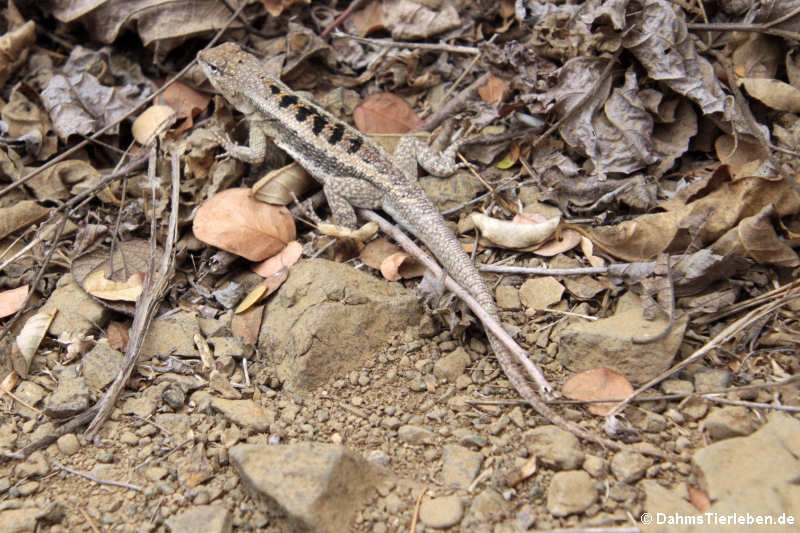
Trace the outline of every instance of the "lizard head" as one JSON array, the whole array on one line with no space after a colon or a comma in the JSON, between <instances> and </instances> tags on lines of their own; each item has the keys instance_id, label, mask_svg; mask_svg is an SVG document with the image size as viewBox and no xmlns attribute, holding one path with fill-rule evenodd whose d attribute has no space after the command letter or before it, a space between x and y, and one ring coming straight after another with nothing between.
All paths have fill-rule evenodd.
<instances>
[{"instance_id":1,"label":"lizard head","mask_svg":"<svg viewBox=\"0 0 800 533\"><path fill-rule=\"evenodd\" d=\"M261 69L256 58L242 50L237 44L229 42L213 48L201 51L197 56L198 62L209 80L216 89L240 111L244 113L249 113L254 111L253 105L246 96L248 92L257 91L257 78Z\"/></svg>"}]
</instances>

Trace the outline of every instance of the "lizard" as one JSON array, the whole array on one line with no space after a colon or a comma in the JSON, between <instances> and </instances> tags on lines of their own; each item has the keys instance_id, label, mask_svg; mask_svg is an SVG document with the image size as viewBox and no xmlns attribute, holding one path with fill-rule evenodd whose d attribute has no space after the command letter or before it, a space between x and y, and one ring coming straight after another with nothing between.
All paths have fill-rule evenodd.
<instances>
[{"instance_id":1,"label":"lizard","mask_svg":"<svg viewBox=\"0 0 800 533\"><path fill-rule=\"evenodd\" d=\"M393 156L368 137L293 91L277 78L267 73L257 58L234 43L228 42L198 53L197 59L208 79L230 104L251 120L249 146L236 145L224 134L219 140L227 153L244 161L253 163L263 161L267 135L321 184L334 218L338 224L351 228L358 226L355 208L382 209L417 237L443 265L445 272L475 298L488 314L499 322L499 315L492 296L472 261L445 222L442 216L416 180L417 164L434 176L448 176L456 170L455 154L460 145L456 142L439 154L414 137L403 137ZM591 433L553 411L536 393L516 365L513 356L497 337L487 331L489 342L501 367L513 386L538 413L559 427L583 439L614 450L627 449L625 445Z\"/></svg>"}]
</instances>

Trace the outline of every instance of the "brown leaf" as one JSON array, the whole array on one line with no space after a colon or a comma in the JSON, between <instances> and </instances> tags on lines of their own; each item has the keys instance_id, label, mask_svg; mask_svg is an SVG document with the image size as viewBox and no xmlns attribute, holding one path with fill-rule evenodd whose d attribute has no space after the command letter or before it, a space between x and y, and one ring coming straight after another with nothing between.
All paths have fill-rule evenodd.
<instances>
[{"instance_id":1,"label":"brown leaf","mask_svg":"<svg viewBox=\"0 0 800 533\"><path fill-rule=\"evenodd\" d=\"M785 111L793 113L800 112L800 90L789 84L775 79L753 78L745 78L739 80L742 85L750 96L757 99L769 107L781 111Z\"/></svg>"},{"instance_id":2,"label":"brown leaf","mask_svg":"<svg viewBox=\"0 0 800 533\"><path fill-rule=\"evenodd\" d=\"M275 291L285 282L288 277L288 270L282 270L267 278L253 289L243 300L235 310L236 314L244 312L267 297Z\"/></svg>"},{"instance_id":3,"label":"brown leaf","mask_svg":"<svg viewBox=\"0 0 800 533\"><path fill-rule=\"evenodd\" d=\"M380 268L381 273L387 280L394 281L401 279L408 279L422 276L425 271L425 267L404 251L400 251L386 257L382 262Z\"/></svg>"},{"instance_id":4,"label":"brown leaf","mask_svg":"<svg viewBox=\"0 0 800 533\"><path fill-rule=\"evenodd\" d=\"M177 119L185 119L176 129L177 133L190 129L193 125L193 119L197 114L208 106L211 99L209 95L200 92L178 81L176 81L167 87L161 95L156 99L156 103L167 105L175 111Z\"/></svg>"},{"instance_id":5,"label":"brown leaf","mask_svg":"<svg viewBox=\"0 0 800 533\"><path fill-rule=\"evenodd\" d=\"M140 114L133 123L132 128L132 133L136 141L142 145L149 145L157 135L165 131L176 121L177 117L175 110L171 107L167 105L153 105Z\"/></svg>"},{"instance_id":6,"label":"brown leaf","mask_svg":"<svg viewBox=\"0 0 800 533\"><path fill-rule=\"evenodd\" d=\"M54 309L50 312L40 311L30 317L25 323L16 339L16 345L18 351L12 351L11 363L15 371L22 377L26 377L32 360L53 320L58 310Z\"/></svg>"},{"instance_id":7,"label":"brown leaf","mask_svg":"<svg viewBox=\"0 0 800 533\"><path fill-rule=\"evenodd\" d=\"M486 83L478 88L477 91L482 100L487 103L497 103L504 100L506 98L509 88L505 81L494 75L492 73Z\"/></svg>"},{"instance_id":8,"label":"brown leaf","mask_svg":"<svg viewBox=\"0 0 800 533\"><path fill-rule=\"evenodd\" d=\"M7 207L0 208L0 239L5 237L21 228L29 226L46 217L50 210L41 206L36 202L32 200L24 200Z\"/></svg>"},{"instance_id":9,"label":"brown leaf","mask_svg":"<svg viewBox=\"0 0 800 533\"><path fill-rule=\"evenodd\" d=\"M622 375L608 368L595 368L577 374L565 382L562 388L562 394L568 398L578 400L602 400L606 399L619 400L624 398L633 392L633 388L628 380ZM611 412L616 402L596 403L587 404L588 410L594 414L604 416Z\"/></svg>"},{"instance_id":10,"label":"brown leaf","mask_svg":"<svg viewBox=\"0 0 800 533\"><path fill-rule=\"evenodd\" d=\"M20 309L28 294L29 289L29 285L26 285L0 292L0 319L14 314Z\"/></svg>"},{"instance_id":11,"label":"brown leaf","mask_svg":"<svg viewBox=\"0 0 800 533\"><path fill-rule=\"evenodd\" d=\"M418 129L421 121L414 110L402 97L389 93L374 93L362 101L353 113L354 122L359 130L365 133L405 133Z\"/></svg>"},{"instance_id":12,"label":"brown leaf","mask_svg":"<svg viewBox=\"0 0 800 533\"><path fill-rule=\"evenodd\" d=\"M368 242L359 255L360 260L373 269L380 270L384 260L391 255L396 253L401 250L398 246L392 243L387 238L379 238Z\"/></svg>"},{"instance_id":13,"label":"brown leaf","mask_svg":"<svg viewBox=\"0 0 800 533\"><path fill-rule=\"evenodd\" d=\"M287 269L296 263L300 258L302 254L302 245L297 241L292 241L286 245L286 247L277 254L267 259L260 263L252 265L251 270L263 277L267 278L282 270Z\"/></svg>"},{"instance_id":14,"label":"brown leaf","mask_svg":"<svg viewBox=\"0 0 800 533\"><path fill-rule=\"evenodd\" d=\"M528 478L536 472L537 468L537 456L534 455L529 458L520 466L511 471L506 477L506 482L509 487L513 487Z\"/></svg>"},{"instance_id":15,"label":"brown leaf","mask_svg":"<svg viewBox=\"0 0 800 533\"><path fill-rule=\"evenodd\" d=\"M297 237L293 218L286 208L268 205L252 199L248 188L235 188L223 191L206 200L197 211L193 224L194 234L199 240L253 261L260 261L275 254Z\"/></svg>"},{"instance_id":16,"label":"brown leaf","mask_svg":"<svg viewBox=\"0 0 800 533\"><path fill-rule=\"evenodd\" d=\"M384 30L385 26L383 19L384 15L382 5L380 1L372 1L364 8L354 13L349 17L349 21L353 26L357 35L364 36Z\"/></svg>"},{"instance_id":17,"label":"brown leaf","mask_svg":"<svg viewBox=\"0 0 800 533\"><path fill-rule=\"evenodd\" d=\"M688 486L688 494L690 503L697 509L702 512L707 511L711 506L711 502L707 494L702 490L698 488L693 486Z\"/></svg>"},{"instance_id":18,"label":"brown leaf","mask_svg":"<svg viewBox=\"0 0 800 533\"><path fill-rule=\"evenodd\" d=\"M551 240L534 250L534 253L541 256L550 257L563 253L576 247L581 243L582 235L576 231L568 229L561 232L561 238Z\"/></svg>"},{"instance_id":19,"label":"brown leaf","mask_svg":"<svg viewBox=\"0 0 800 533\"><path fill-rule=\"evenodd\" d=\"M310 4L312 0L260 0L269 14L273 17L277 17L281 15L284 10L296 4Z\"/></svg>"},{"instance_id":20,"label":"brown leaf","mask_svg":"<svg viewBox=\"0 0 800 533\"><path fill-rule=\"evenodd\" d=\"M104 300L135 302L143 290L144 272L134 272L125 281L116 281L107 279L103 270L96 270L87 276L83 281L83 288L91 295Z\"/></svg>"},{"instance_id":21,"label":"brown leaf","mask_svg":"<svg viewBox=\"0 0 800 533\"><path fill-rule=\"evenodd\" d=\"M0 37L0 86L4 86L6 81L16 69L24 63L28 57L28 49L36 40L36 24L32 21L28 21L27 23L6 33Z\"/></svg>"},{"instance_id":22,"label":"brown leaf","mask_svg":"<svg viewBox=\"0 0 800 533\"><path fill-rule=\"evenodd\" d=\"M236 336L242 337L247 342L253 345L257 345L258 338L263 316L264 306L259 305L251 307L242 313L234 314L231 320L231 331Z\"/></svg>"},{"instance_id":23,"label":"brown leaf","mask_svg":"<svg viewBox=\"0 0 800 533\"><path fill-rule=\"evenodd\" d=\"M107 328L107 338L110 346L118 351L125 352L129 341L129 331L126 325L117 321L111 321Z\"/></svg>"}]
</instances>

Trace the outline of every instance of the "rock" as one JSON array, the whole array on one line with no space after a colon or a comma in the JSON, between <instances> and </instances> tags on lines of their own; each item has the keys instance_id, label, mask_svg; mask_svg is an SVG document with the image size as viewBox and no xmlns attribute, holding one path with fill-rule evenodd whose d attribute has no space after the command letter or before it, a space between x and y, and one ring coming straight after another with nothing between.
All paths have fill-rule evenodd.
<instances>
[{"instance_id":1,"label":"rock","mask_svg":"<svg viewBox=\"0 0 800 533\"><path fill-rule=\"evenodd\" d=\"M653 463L653 459L635 452L622 451L615 453L611 460L610 465L611 472L618 481L629 484L634 483L644 477L646 471Z\"/></svg>"},{"instance_id":2,"label":"rock","mask_svg":"<svg viewBox=\"0 0 800 533\"><path fill-rule=\"evenodd\" d=\"M49 313L53 310L58 310L53 321L48 329L48 333L54 337L66 332L86 335L90 334L98 328L103 328L108 323L110 312L85 292L75 283L70 275L66 274L59 279L58 286L52 293L45 304L41 307L40 312Z\"/></svg>"},{"instance_id":3,"label":"rock","mask_svg":"<svg viewBox=\"0 0 800 533\"><path fill-rule=\"evenodd\" d=\"M711 412L703 421L702 426L708 434L711 440L715 441L729 438L749 435L757 429L757 424L753 416L748 408L741 406L726 406L719 408L715 408Z\"/></svg>"},{"instance_id":4,"label":"rock","mask_svg":"<svg viewBox=\"0 0 800 533\"><path fill-rule=\"evenodd\" d=\"M516 287L509 285L500 285L495 291L496 306L500 309L505 310L518 310L522 309L519 291Z\"/></svg>"},{"instance_id":5,"label":"rock","mask_svg":"<svg viewBox=\"0 0 800 533\"><path fill-rule=\"evenodd\" d=\"M557 470L574 470L580 467L584 459L584 454L580 447L578 439L572 434L554 425L543 425L523 433L523 440L530 454L535 455L541 465Z\"/></svg>"},{"instance_id":6,"label":"rock","mask_svg":"<svg viewBox=\"0 0 800 533\"><path fill-rule=\"evenodd\" d=\"M18 509L8 509L0 511L0 532L5 533L25 533L37 531L37 522L42 516L42 511L36 507L25 507Z\"/></svg>"},{"instance_id":7,"label":"rock","mask_svg":"<svg viewBox=\"0 0 800 533\"><path fill-rule=\"evenodd\" d=\"M582 466L582 468L594 478L600 478L606 474L607 468L605 460L602 457L586 454Z\"/></svg>"},{"instance_id":8,"label":"rock","mask_svg":"<svg viewBox=\"0 0 800 533\"><path fill-rule=\"evenodd\" d=\"M463 506L461 500L458 496L453 495L423 500L420 506L419 515L421 522L430 527L438 529L445 529L453 526L459 523L463 515Z\"/></svg>"},{"instance_id":9,"label":"rock","mask_svg":"<svg viewBox=\"0 0 800 533\"><path fill-rule=\"evenodd\" d=\"M47 392L45 389L36 383L27 380L21 382L17 387L14 395L24 402L33 407L46 396ZM21 402L14 402L16 413L26 418L35 418L40 415L35 411L22 404Z\"/></svg>"},{"instance_id":10,"label":"rock","mask_svg":"<svg viewBox=\"0 0 800 533\"><path fill-rule=\"evenodd\" d=\"M244 341L241 337L227 336L208 337L207 341L213 349L215 359L226 357L242 357L251 358L254 352L254 346Z\"/></svg>"},{"instance_id":11,"label":"rock","mask_svg":"<svg viewBox=\"0 0 800 533\"><path fill-rule=\"evenodd\" d=\"M469 201L484 191L483 187L469 172L459 171L446 179L430 176L424 176L419 179L419 183L440 211L458 207Z\"/></svg>"},{"instance_id":12,"label":"rock","mask_svg":"<svg viewBox=\"0 0 800 533\"><path fill-rule=\"evenodd\" d=\"M699 396L694 396L687 399L682 405L681 411L689 420L698 420L706 415L708 408L708 400Z\"/></svg>"},{"instance_id":13,"label":"rock","mask_svg":"<svg viewBox=\"0 0 800 533\"><path fill-rule=\"evenodd\" d=\"M660 526L654 521L649 524L640 523L643 532L664 532L689 531L689 528L664 527L663 522L667 517L675 517L680 516L689 519L702 515L688 500L687 489L685 483L679 483L670 488L663 487L657 480L645 479L637 485L643 489L645 494L645 501L644 508L652 514L657 513L664 517ZM707 526L696 528L697 533L708 530ZM658 519L657 515L653 518Z\"/></svg>"},{"instance_id":14,"label":"rock","mask_svg":"<svg viewBox=\"0 0 800 533\"><path fill-rule=\"evenodd\" d=\"M414 425L403 425L398 430L398 440L411 444L431 444L435 442L436 438L436 434L433 432L423 427Z\"/></svg>"},{"instance_id":15,"label":"rock","mask_svg":"<svg viewBox=\"0 0 800 533\"><path fill-rule=\"evenodd\" d=\"M124 355L120 352L112 348L107 344L99 341L90 351L83 356L82 361L83 368L82 374L89 388L98 391L104 388L113 381L122 365Z\"/></svg>"},{"instance_id":16,"label":"rock","mask_svg":"<svg viewBox=\"0 0 800 533\"><path fill-rule=\"evenodd\" d=\"M80 448L80 444L74 432L60 436L57 441L57 446L60 452L65 455L69 456L74 454L78 452Z\"/></svg>"},{"instance_id":17,"label":"rock","mask_svg":"<svg viewBox=\"0 0 800 533\"><path fill-rule=\"evenodd\" d=\"M465 521L466 525L472 525L485 522L496 521L506 516L508 509L508 505L499 493L489 487L480 492L473 500L466 517Z\"/></svg>"},{"instance_id":18,"label":"rock","mask_svg":"<svg viewBox=\"0 0 800 533\"><path fill-rule=\"evenodd\" d=\"M338 533L351 530L356 513L365 505L368 497L376 489L378 482L376 471L365 461L346 448L338 445L302 442L294 444L267 446L246 444L234 446L229 452L230 460L246 488L251 494L254 502L262 502L285 517L291 530L303 532Z\"/></svg>"},{"instance_id":19,"label":"rock","mask_svg":"<svg viewBox=\"0 0 800 533\"><path fill-rule=\"evenodd\" d=\"M694 389L699 393L727 389L729 385L731 377L731 372L727 370L710 369L708 370L700 371L695 374L693 378L694 382Z\"/></svg>"},{"instance_id":20,"label":"rock","mask_svg":"<svg viewBox=\"0 0 800 533\"><path fill-rule=\"evenodd\" d=\"M266 355L287 391L309 391L322 384L365 366L379 349L387 346L394 335L419 322L422 309L415 294L399 284L381 280L343 264L320 259L300 261L292 267L287 280L266 305L259 341L260 352Z\"/></svg>"},{"instance_id":21,"label":"rock","mask_svg":"<svg viewBox=\"0 0 800 533\"><path fill-rule=\"evenodd\" d=\"M89 394L89 390L83 377L76 377L65 372L59 378L58 385L54 393L49 396L45 402L44 411L50 417L59 419L73 416L82 412L88 408L90 399Z\"/></svg>"},{"instance_id":22,"label":"rock","mask_svg":"<svg viewBox=\"0 0 800 533\"><path fill-rule=\"evenodd\" d=\"M467 367L471 362L469 354L465 351L463 347L458 347L456 350L436 361L433 368L433 374L438 379L445 379L451 382L455 381L460 375L462 375Z\"/></svg>"},{"instance_id":23,"label":"rock","mask_svg":"<svg viewBox=\"0 0 800 533\"><path fill-rule=\"evenodd\" d=\"M542 310L560 301L566 288L553 277L548 276L546 277L537 277L526 280L519 289L519 296L522 303L528 308L538 310Z\"/></svg>"},{"instance_id":24,"label":"rock","mask_svg":"<svg viewBox=\"0 0 800 533\"><path fill-rule=\"evenodd\" d=\"M453 431L452 435L456 438L459 444L466 447L477 449L481 449L489 444L486 438L471 430L466 428L458 428Z\"/></svg>"},{"instance_id":25,"label":"rock","mask_svg":"<svg viewBox=\"0 0 800 533\"><path fill-rule=\"evenodd\" d=\"M666 416L643 409L635 408L630 408L625 411L629 421L638 429L645 432L657 433L663 431L667 425Z\"/></svg>"},{"instance_id":26,"label":"rock","mask_svg":"<svg viewBox=\"0 0 800 533\"><path fill-rule=\"evenodd\" d=\"M49 473L50 467L45 455L40 451L34 451L24 462L18 463L14 466L14 475L18 478L28 478L34 476L43 476Z\"/></svg>"},{"instance_id":27,"label":"rock","mask_svg":"<svg viewBox=\"0 0 800 533\"><path fill-rule=\"evenodd\" d=\"M442 481L445 485L452 486L462 489L467 489L476 477L483 461L483 456L481 453L472 451L459 445L450 444L443 447L442 460Z\"/></svg>"},{"instance_id":28,"label":"rock","mask_svg":"<svg viewBox=\"0 0 800 533\"><path fill-rule=\"evenodd\" d=\"M570 470L555 473L547 490L546 508L554 516L559 517L584 511L596 501L597 493L595 483L585 471Z\"/></svg>"},{"instance_id":29,"label":"rock","mask_svg":"<svg viewBox=\"0 0 800 533\"><path fill-rule=\"evenodd\" d=\"M690 394L695 391L692 382L679 379L668 379L661 382L660 388L663 393L668 395L677 394Z\"/></svg>"},{"instance_id":30,"label":"rock","mask_svg":"<svg viewBox=\"0 0 800 533\"><path fill-rule=\"evenodd\" d=\"M667 325L667 319L659 319L651 321L643 319L641 302L636 295L621 298L616 313L610 317L591 322L585 321L573 321L559 332L557 360L568 369L574 372L579 372L600 367L609 368L625 376L633 383L643 383L660 374L670 366L681 343L687 322L686 316L676 320L666 337L658 341L647 343L634 343L633 338L653 336L661 332Z\"/></svg>"},{"instance_id":31,"label":"rock","mask_svg":"<svg viewBox=\"0 0 800 533\"><path fill-rule=\"evenodd\" d=\"M158 320L153 321L148 331L142 346L140 360L146 360L160 354L171 354L198 357L199 353L194 342L195 335L200 335L200 326L196 316L187 312L180 312Z\"/></svg>"},{"instance_id":32,"label":"rock","mask_svg":"<svg viewBox=\"0 0 800 533\"><path fill-rule=\"evenodd\" d=\"M199 505L177 514L166 520L166 524L170 532L175 533L230 533L232 530L232 515L226 508L220 505Z\"/></svg>"},{"instance_id":33,"label":"rock","mask_svg":"<svg viewBox=\"0 0 800 533\"><path fill-rule=\"evenodd\" d=\"M211 402L211 406L231 422L236 424L242 428L251 429L259 433L267 431L271 423L275 423L275 413L258 404L252 400L229 400L215 397Z\"/></svg>"}]
</instances>

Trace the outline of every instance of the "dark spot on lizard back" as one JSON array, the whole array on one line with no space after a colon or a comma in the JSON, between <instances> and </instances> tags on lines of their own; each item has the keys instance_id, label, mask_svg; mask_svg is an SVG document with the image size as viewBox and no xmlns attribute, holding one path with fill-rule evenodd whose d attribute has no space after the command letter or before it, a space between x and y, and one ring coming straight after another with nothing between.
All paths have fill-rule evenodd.
<instances>
[{"instance_id":1,"label":"dark spot on lizard back","mask_svg":"<svg viewBox=\"0 0 800 533\"><path fill-rule=\"evenodd\" d=\"M314 114L313 118L313 122L312 129L314 135L319 135L328 123L324 118L319 115Z\"/></svg>"},{"instance_id":2,"label":"dark spot on lizard back","mask_svg":"<svg viewBox=\"0 0 800 533\"><path fill-rule=\"evenodd\" d=\"M295 95L291 95L285 94L280 97L279 103L280 107L285 108L298 103L298 97Z\"/></svg>"},{"instance_id":3,"label":"dark spot on lizard back","mask_svg":"<svg viewBox=\"0 0 800 533\"><path fill-rule=\"evenodd\" d=\"M349 139L351 145L347 148L347 152L351 154L356 153L360 148L362 144L362 140L357 137L353 137Z\"/></svg>"},{"instance_id":4,"label":"dark spot on lizard back","mask_svg":"<svg viewBox=\"0 0 800 533\"><path fill-rule=\"evenodd\" d=\"M336 144L341 141L344 133L344 126L340 124L334 125L334 127L328 140L330 144Z\"/></svg>"},{"instance_id":5,"label":"dark spot on lizard back","mask_svg":"<svg viewBox=\"0 0 800 533\"><path fill-rule=\"evenodd\" d=\"M296 118L298 122L304 122L309 116L314 115L314 111L308 107L300 106L296 109Z\"/></svg>"},{"instance_id":6,"label":"dark spot on lizard back","mask_svg":"<svg viewBox=\"0 0 800 533\"><path fill-rule=\"evenodd\" d=\"M269 86L270 92L274 95L276 95L280 93L280 89L278 86L270 84Z\"/></svg>"}]
</instances>

